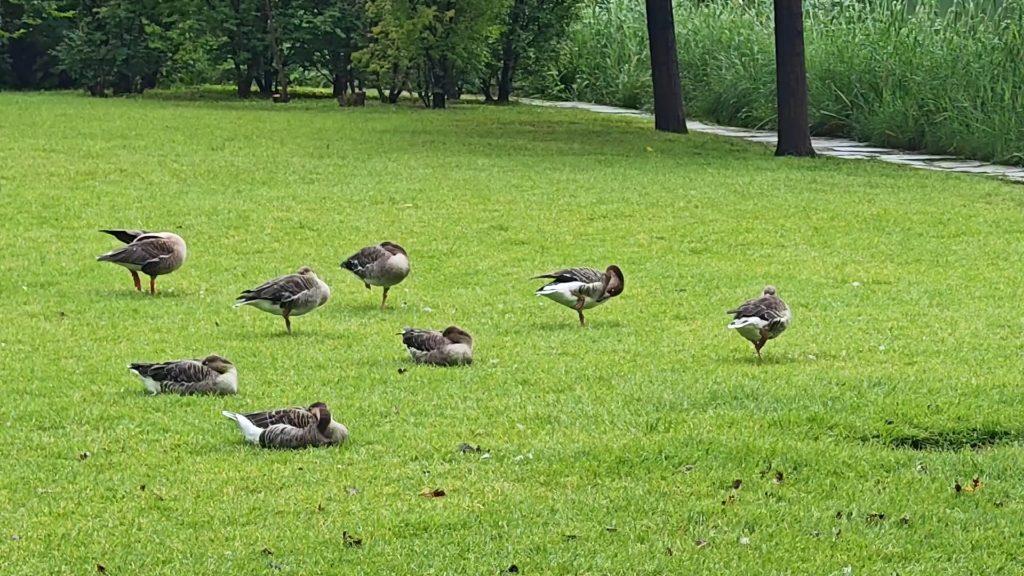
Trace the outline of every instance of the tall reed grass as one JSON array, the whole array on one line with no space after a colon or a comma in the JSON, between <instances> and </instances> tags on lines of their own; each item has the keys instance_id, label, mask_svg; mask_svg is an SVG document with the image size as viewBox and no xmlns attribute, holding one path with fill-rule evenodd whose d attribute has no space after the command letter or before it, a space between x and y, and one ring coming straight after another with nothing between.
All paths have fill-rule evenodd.
<instances>
[{"instance_id":1,"label":"tall reed grass","mask_svg":"<svg viewBox=\"0 0 1024 576\"><path fill-rule=\"evenodd\" d=\"M805 37L812 132L816 135L844 136L881 145L1011 163L1024 164L1024 0L980 1L921 0L916 2L805 0ZM765 0L675 0L677 40L688 115L728 125L757 128L776 127L772 2ZM644 5L641 0L591 0L568 34L563 51L546 72L528 79L524 88L536 95L650 109L652 100Z\"/></svg>"}]
</instances>

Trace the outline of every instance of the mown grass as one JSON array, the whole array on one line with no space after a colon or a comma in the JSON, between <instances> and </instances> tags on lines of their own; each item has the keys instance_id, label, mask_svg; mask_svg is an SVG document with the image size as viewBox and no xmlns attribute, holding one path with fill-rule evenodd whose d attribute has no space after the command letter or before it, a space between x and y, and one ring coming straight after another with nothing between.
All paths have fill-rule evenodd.
<instances>
[{"instance_id":1,"label":"mown grass","mask_svg":"<svg viewBox=\"0 0 1024 576\"><path fill-rule=\"evenodd\" d=\"M462 105L440 113L408 108L339 109L333 102L177 102L0 93L0 214L5 219L0 238L0 385L5 397L0 439L0 553L6 574L83 574L103 564L107 574L429 573L498 574L514 563L522 573L843 573L865 574L1004 573L1016 570L1024 493L1021 438L1019 269L1024 250L1020 188L991 180L862 162L774 159L769 147L700 135L657 135L646 121L548 109ZM309 403L324 400L353 435L345 447L286 453L251 448L220 412ZM190 243L184 268L159 280L157 297L134 292L128 273L93 259L116 243L96 229L114 226L175 230ZM202 355L216 350L240 369L240 394L229 398L148 397L125 363ZM569 265L614 264L626 272L626 291L578 326L573 312L532 295L531 275ZM312 265L334 289L326 307L294 321L295 334L286 336L280 318L230 305L238 291L304 264ZM771 282L794 309L794 324L757 363L750 345L726 329L726 310ZM405 245L414 263L411 277L393 292L388 311L337 263L360 246L385 238ZM463 370L411 367L396 333L405 325L440 329L453 322L476 336L476 364ZM458 451L462 442L481 446L491 458ZM445 489L443 499L419 496L424 487ZM360 548L344 545L343 531L362 539Z\"/></svg>"},{"instance_id":2,"label":"mown grass","mask_svg":"<svg viewBox=\"0 0 1024 576\"><path fill-rule=\"evenodd\" d=\"M982 0L921 0L908 9L907 1L836 2L829 0L808 0L803 3L811 130L814 134L845 136L880 145L1018 164L1024 163L1024 121L1019 111L1024 107L1024 69L1020 64L1024 50L1024 5L1020 0L997 2ZM735 126L770 129L776 125L775 61L772 1L675 2L678 53L688 112L697 118ZM592 0L569 32L562 56L550 62L547 71L523 79L525 90L544 95L646 109L653 105L643 1L631 0Z\"/></svg>"}]
</instances>

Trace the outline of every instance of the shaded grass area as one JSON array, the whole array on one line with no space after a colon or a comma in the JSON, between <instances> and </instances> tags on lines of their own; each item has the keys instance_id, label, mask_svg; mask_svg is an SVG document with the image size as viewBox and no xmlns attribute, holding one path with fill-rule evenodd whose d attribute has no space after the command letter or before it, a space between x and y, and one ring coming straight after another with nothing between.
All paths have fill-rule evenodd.
<instances>
[{"instance_id":1,"label":"shaded grass area","mask_svg":"<svg viewBox=\"0 0 1024 576\"><path fill-rule=\"evenodd\" d=\"M522 573L839 573L1007 572L1015 566L1022 509L1019 382L1021 313L1016 307L1024 225L1019 188L986 179L863 162L775 159L767 147L700 134L678 137L656 133L643 120L525 107L456 106L441 114L399 106L340 110L334 102L182 102L0 93L5 148L0 149L0 295L0 384L5 400L0 429L0 555L9 574L83 573L102 563L110 573L414 572L496 574L516 563ZM221 410L245 411L324 400L353 433L348 446L283 454L247 447ZM114 226L175 230L189 242L189 258L179 272L160 279L157 297L135 293L128 273L93 259L117 243L95 230ZM230 398L147 397L125 363L202 355L220 352L240 368L240 394ZM532 295L530 276L567 265L622 266L627 290L578 326L574 312ZM239 291L307 264L334 290L326 307L295 320L290 338L277 317L230 306ZM794 324L757 363L751 346L726 329L728 310L771 282L794 309ZM401 243L411 254L413 273L389 298L389 310L337 264L360 246L385 239ZM397 334L403 325L440 329L454 322L477 338L475 366L448 370L411 367ZM977 476L985 488L957 494L952 487ZM458 450L462 442L481 446L489 456ZM423 488L444 488L444 498L423 498ZM345 546L343 531L362 539L361 547Z\"/></svg>"},{"instance_id":2,"label":"shaded grass area","mask_svg":"<svg viewBox=\"0 0 1024 576\"><path fill-rule=\"evenodd\" d=\"M814 135L848 137L882 146L961 156L1016 165L1024 162L1024 125L1019 111L1024 107L1024 72L1020 64L1024 48L1024 3L1018 0L1004 2L932 0L917 1L909 10L906 2L838 2L811 0L803 3L811 131ZM733 126L770 129L776 126L776 86L772 3L764 0L747 1L676 2L675 19L680 66L688 113L693 117ZM644 5L636 0L596 0L586 3L582 18L571 27L562 55L542 71L522 80L527 90L539 94L650 110L653 104Z\"/></svg>"}]
</instances>

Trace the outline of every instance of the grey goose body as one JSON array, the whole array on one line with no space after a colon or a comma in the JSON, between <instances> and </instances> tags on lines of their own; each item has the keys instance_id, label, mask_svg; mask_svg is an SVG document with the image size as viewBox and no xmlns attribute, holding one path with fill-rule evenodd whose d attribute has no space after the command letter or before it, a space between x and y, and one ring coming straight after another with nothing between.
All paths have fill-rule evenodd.
<instances>
[{"instance_id":1,"label":"grey goose body","mask_svg":"<svg viewBox=\"0 0 1024 576\"><path fill-rule=\"evenodd\" d=\"M323 402L317 402L307 408L293 407L243 414L226 411L221 412L224 416L236 422L246 441L264 448L294 449L342 444L348 439L348 431L345 426L335 421L331 412Z\"/></svg>"},{"instance_id":2,"label":"grey goose body","mask_svg":"<svg viewBox=\"0 0 1024 576\"><path fill-rule=\"evenodd\" d=\"M100 231L112 235L126 245L98 256L97 261L110 262L125 267L131 272L136 290L142 290L138 273L142 272L150 277L150 293L155 294L155 280L157 276L169 274L177 270L184 264L187 254L187 248L183 239L176 234L169 232L147 232L143 230L111 229Z\"/></svg>"},{"instance_id":3,"label":"grey goose body","mask_svg":"<svg viewBox=\"0 0 1024 576\"><path fill-rule=\"evenodd\" d=\"M473 361L473 348L474 342L471 334L456 326L449 326L444 331L424 330L405 327L402 333L403 343L407 348L411 358L415 363L442 366L470 365Z\"/></svg>"},{"instance_id":4,"label":"grey goose body","mask_svg":"<svg viewBox=\"0 0 1024 576\"><path fill-rule=\"evenodd\" d=\"M340 267L350 271L362 281L368 290L373 286L383 287L383 294L380 309L385 308L388 293L391 287L401 283L409 274L411 269L408 254L400 245L386 241L379 244L365 247L342 262Z\"/></svg>"},{"instance_id":5,"label":"grey goose body","mask_svg":"<svg viewBox=\"0 0 1024 576\"><path fill-rule=\"evenodd\" d=\"M287 332L291 332L291 317L304 315L325 304L330 296L330 288L307 266L303 266L296 273L280 276L250 290L245 290L237 298L236 307L250 305L262 311L285 317Z\"/></svg>"},{"instance_id":6,"label":"grey goose body","mask_svg":"<svg viewBox=\"0 0 1024 576\"><path fill-rule=\"evenodd\" d=\"M624 276L618 265L609 265L604 272L594 268L586 267L569 268L537 276L530 279L548 279L552 281L537 290L534 294L546 297L564 306L572 308L577 311L581 327L585 324L583 310L596 307L621 294L624 288Z\"/></svg>"},{"instance_id":7,"label":"grey goose body","mask_svg":"<svg viewBox=\"0 0 1024 576\"><path fill-rule=\"evenodd\" d=\"M768 340L775 339L787 329L792 319L792 314L787 304L778 296L774 286L769 285L765 287L760 297L747 300L739 306L726 312L735 317L727 328L735 330L743 337L754 344L757 355L761 359L761 351Z\"/></svg>"},{"instance_id":8,"label":"grey goose body","mask_svg":"<svg viewBox=\"0 0 1024 576\"><path fill-rule=\"evenodd\" d=\"M139 377L148 391L152 394L170 393L183 395L204 394L214 394L227 395L236 394L238 381L236 368L230 361L216 354L212 354L202 359L186 359L154 363L130 363L127 368Z\"/></svg>"}]
</instances>

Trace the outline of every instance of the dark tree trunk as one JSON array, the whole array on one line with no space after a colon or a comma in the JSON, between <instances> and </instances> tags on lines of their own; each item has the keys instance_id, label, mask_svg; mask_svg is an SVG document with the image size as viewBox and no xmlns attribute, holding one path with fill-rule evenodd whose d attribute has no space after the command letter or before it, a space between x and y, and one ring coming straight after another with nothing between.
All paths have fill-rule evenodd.
<instances>
[{"instance_id":1,"label":"dark tree trunk","mask_svg":"<svg viewBox=\"0 0 1024 576\"><path fill-rule=\"evenodd\" d=\"M492 78L490 77L481 80L481 92L483 95L486 103L494 103L494 98L491 91L491 84Z\"/></svg>"},{"instance_id":2,"label":"dark tree trunk","mask_svg":"<svg viewBox=\"0 0 1024 576\"><path fill-rule=\"evenodd\" d=\"M250 98L253 78L249 73L248 70L244 71L240 67L236 66L236 80L237 96L240 98Z\"/></svg>"},{"instance_id":3,"label":"dark tree trunk","mask_svg":"<svg viewBox=\"0 0 1024 576\"><path fill-rule=\"evenodd\" d=\"M345 76L340 73L336 72L333 76L333 87L332 93L335 98L345 95Z\"/></svg>"},{"instance_id":4,"label":"dark tree trunk","mask_svg":"<svg viewBox=\"0 0 1024 576\"><path fill-rule=\"evenodd\" d=\"M512 86L512 82L514 71L514 58L506 51L499 77L497 102L500 104L508 103L510 98Z\"/></svg>"},{"instance_id":5,"label":"dark tree trunk","mask_svg":"<svg viewBox=\"0 0 1024 576\"><path fill-rule=\"evenodd\" d=\"M677 133L687 133L682 90L679 71L672 4L671 0L646 0L646 15L651 61L654 99L655 123L656 130Z\"/></svg>"},{"instance_id":6,"label":"dark tree trunk","mask_svg":"<svg viewBox=\"0 0 1024 576\"><path fill-rule=\"evenodd\" d=\"M774 0L775 34L777 80L778 141L776 156L815 156L810 137L808 117L808 103L802 20L802 0Z\"/></svg>"},{"instance_id":7,"label":"dark tree trunk","mask_svg":"<svg viewBox=\"0 0 1024 576\"><path fill-rule=\"evenodd\" d=\"M442 57L440 62L430 67L431 71L431 109L446 109L446 87L448 84L445 61Z\"/></svg>"},{"instance_id":8,"label":"dark tree trunk","mask_svg":"<svg viewBox=\"0 0 1024 576\"><path fill-rule=\"evenodd\" d=\"M257 82L262 97L268 98L272 96L274 92L274 80L275 72L273 68L263 67L263 59L260 57L260 62L262 78L262 84L258 79Z\"/></svg>"},{"instance_id":9,"label":"dark tree trunk","mask_svg":"<svg viewBox=\"0 0 1024 576\"><path fill-rule=\"evenodd\" d=\"M432 94L431 101L431 109L446 109L446 96L442 88L435 88Z\"/></svg>"},{"instance_id":10,"label":"dark tree trunk","mask_svg":"<svg viewBox=\"0 0 1024 576\"><path fill-rule=\"evenodd\" d=\"M277 71L280 92L280 96L275 98L275 102L287 103L290 99L288 93L288 80L284 70L283 59L279 46L277 32L271 0L265 0L265 5L267 22L273 56L274 65Z\"/></svg>"}]
</instances>

